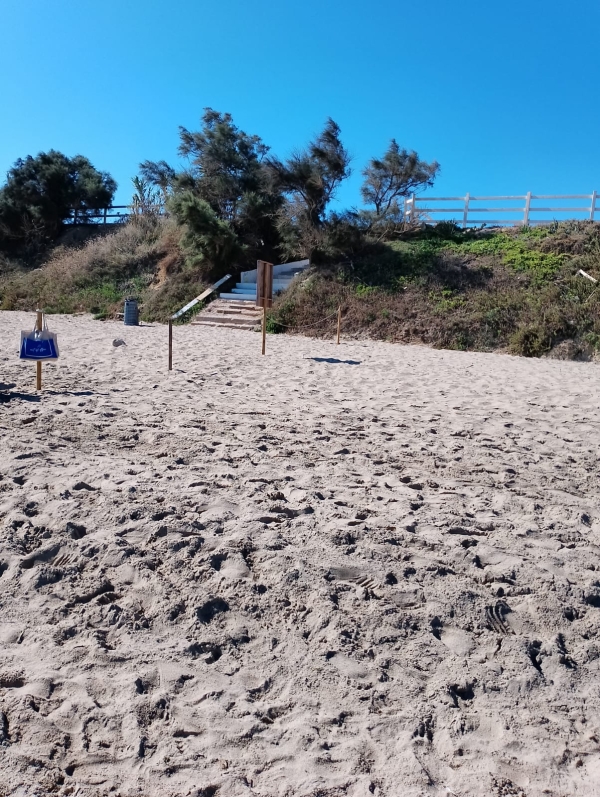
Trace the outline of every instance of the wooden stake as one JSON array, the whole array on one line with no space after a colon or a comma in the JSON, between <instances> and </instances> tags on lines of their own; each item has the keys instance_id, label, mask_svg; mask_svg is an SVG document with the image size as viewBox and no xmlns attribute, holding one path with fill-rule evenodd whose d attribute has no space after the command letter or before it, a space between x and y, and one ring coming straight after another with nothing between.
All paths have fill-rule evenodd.
<instances>
[{"instance_id":1,"label":"wooden stake","mask_svg":"<svg viewBox=\"0 0 600 797\"><path fill-rule=\"evenodd\" d=\"M172 319L169 319L168 326L168 346L169 350L168 353L168 370L171 371L172 369L172 346L173 336L172 323Z\"/></svg>"},{"instance_id":2,"label":"wooden stake","mask_svg":"<svg viewBox=\"0 0 600 797\"><path fill-rule=\"evenodd\" d=\"M42 386L42 363L39 359L36 364L36 390L41 392ZM38 310L36 312L36 330L42 331L43 327L43 315L42 311Z\"/></svg>"},{"instance_id":3,"label":"wooden stake","mask_svg":"<svg viewBox=\"0 0 600 797\"><path fill-rule=\"evenodd\" d=\"M265 355L266 351L266 328L267 310L266 306L263 306L262 332L262 355Z\"/></svg>"},{"instance_id":4,"label":"wooden stake","mask_svg":"<svg viewBox=\"0 0 600 797\"><path fill-rule=\"evenodd\" d=\"M341 316L341 304L338 309L337 330L337 345L341 344L340 343L340 338Z\"/></svg>"}]
</instances>

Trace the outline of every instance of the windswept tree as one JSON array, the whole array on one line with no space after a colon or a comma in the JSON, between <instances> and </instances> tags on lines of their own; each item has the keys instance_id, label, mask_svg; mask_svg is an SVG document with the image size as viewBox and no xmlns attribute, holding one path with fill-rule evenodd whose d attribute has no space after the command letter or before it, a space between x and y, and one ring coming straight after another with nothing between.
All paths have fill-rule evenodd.
<instances>
[{"instance_id":1,"label":"windswept tree","mask_svg":"<svg viewBox=\"0 0 600 797\"><path fill-rule=\"evenodd\" d=\"M163 160L156 162L147 160L140 164L140 176L132 179L142 181L148 186L153 186L159 191L162 202L165 203L171 192L176 175L176 171L167 162Z\"/></svg>"},{"instance_id":2,"label":"windswept tree","mask_svg":"<svg viewBox=\"0 0 600 797\"><path fill-rule=\"evenodd\" d=\"M65 221L69 218L72 210L76 210L80 219L111 204L117 185L113 178L106 172L98 171L85 156L79 155L70 158L54 149L35 157L29 156L18 160L8 172L6 184L0 189L0 237L17 241L26 240L33 230L40 240L50 240L56 237Z\"/></svg>"},{"instance_id":3,"label":"windswept tree","mask_svg":"<svg viewBox=\"0 0 600 797\"><path fill-rule=\"evenodd\" d=\"M159 190L176 220L184 227L182 240L192 260L202 263L216 273L249 264L258 257L265 259L307 257L322 262L353 258L367 245L397 234L402 216L398 199L433 183L439 169L439 164L420 161L416 153L403 150L393 140L383 158L371 160L363 172L362 196L371 209L331 213L330 205L343 181L351 174L349 153L342 143L339 126L329 117L321 131L305 146L284 160L272 155L260 137L247 134L235 125L231 116L206 107L198 132L180 126L178 155L187 162L185 167L178 171L164 161L140 163L140 181L136 186L142 205L149 185Z\"/></svg>"},{"instance_id":4,"label":"windswept tree","mask_svg":"<svg viewBox=\"0 0 600 797\"><path fill-rule=\"evenodd\" d=\"M278 240L275 224L275 215L282 197L274 191L263 161L269 149L258 136L246 134L235 125L231 115L205 108L200 131L191 131L183 127L179 127L180 141L178 154L187 160L187 167L178 173L164 161L156 162L146 161L139 166L143 178L159 188L169 198L169 207L180 223L187 225L190 234L185 237L190 249L194 247L201 258L214 263L215 256L224 268L237 263L225 263L227 257L240 257L242 252L248 251L248 256L272 251ZM208 245L211 234L218 236L215 247ZM237 238L237 246L230 245ZM225 234L228 226L230 234Z\"/></svg>"},{"instance_id":5,"label":"windswept tree","mask_svg":"<svg viewBox=\"0 0 600 797\"><path fill-rule=\"evenodd\" d=\"M266 159L275 186L291 199L296 215L298 208L298 201L303 206L308 223L315 229L325 224L327 208L342 181L351 175L350 155L341 142L339 126L329 117L322 132L304 149L296 151L285 161L272 157Z\"/></svg>"},{"instance_id":6,"label":"windswept tree","mask_svg":"<svg viewBox=\"0 0 600 797\"><path fill-rule=\"evenodd\" d=\"M416 152L400 148L393 138L388 148L382 158L372 158L363 171L364 181L361 188L361 193L365 204L374 206L374 214L376 221L391 216L396 216L399 211L398 199L432 186L441 166L434 160L430 163L420 160Z\"/></svg>"},{"instance_id":7,"label":"windswept tree","mask_svg":"<svg viewBox=\"0 0 600 797\"><path fill-rule=\"evenodd\" d=\"M192 259L202 262L215 269L215 273L223 272L244 257L245 247L229 222L219 218L206 200L200 198L189 190L183 190L174 194L169 203L172 212L185 227L182 243L193 255Z\"/></svg>"},{"instance_id":8,"label":"windswept tree","mask_svg":"<svg viewBox=\"0 0 600 797\"><path fill-rule=\"evenodd\" d=\"M262 191L264 184L261 162L269 149L256 134L251 136L236 127L230 114L222 114L207 107L202 118L202 130L193 133L184 127L180 127L180 144L178 153L190 162L189 172L181 177L185 186L186 177L192 177L196 191L210 204L221 219L234 222L238 219L247 195Z\"/></svg>"}]
</instances>

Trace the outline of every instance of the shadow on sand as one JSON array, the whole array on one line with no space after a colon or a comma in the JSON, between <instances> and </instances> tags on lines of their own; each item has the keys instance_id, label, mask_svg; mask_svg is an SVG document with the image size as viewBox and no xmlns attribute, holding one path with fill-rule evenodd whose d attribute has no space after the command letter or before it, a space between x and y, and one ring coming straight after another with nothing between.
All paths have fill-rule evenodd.
<instances>
[{"instance_id":1,"label":"shadow on sand","mask_svg":"<svg viewBox=\"0 0 600 797\"><path fill-rule=\"evenodd\" d=\"M16 387L15 383L0 383L0 403L5 403L12 400L19 399L24 401L39 402L41 398L41 394L17 392L13 392L12 388ZM97 393L91 390L79 391L44 390L43 393L49 396L68 396L79 397L97 395L110 395L107 393Z\"/></svg>"},{"instance_id":2,"label":"shadow on sand","mask_svg":"<svg viewBox=\"0 0 600 797\"><path fill-rule=\"evenodd\" d=\"M312 358L306 358L318 362L325 362L335 364L340 364L357 365L361 364L361 361L346 360L342 360L335 358L310 357Z\"/></svg>"},{"instance_id":3,"label":"shadow on sand","mask_svg":"<svg viewBox=\"0 0 600 797\"><path fill-rule=\"evenodd\" d=\"M0 385L0 403L5 403L17 399L24 401L35 402L40 402L40 396L38 395L18 392L12 392L9 390L4 392L8 386Z\"/></svg>"}]
</instances>

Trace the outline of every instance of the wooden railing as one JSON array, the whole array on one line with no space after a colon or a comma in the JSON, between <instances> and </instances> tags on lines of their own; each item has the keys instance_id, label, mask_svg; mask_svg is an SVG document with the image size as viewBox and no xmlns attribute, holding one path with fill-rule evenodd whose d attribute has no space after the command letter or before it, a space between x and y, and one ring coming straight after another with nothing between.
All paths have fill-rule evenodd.
<instances>
[{"instance_id":1,"label":"wooden railing","mask_svg":"<svg viewBox=\"0 0 600 797\"><path fill-rule=\"evenodd\" d=\"M117 223L126 219L133 215L142 215L146 213L152 213L156 215L163 215L165 211L164 205L160 204L152 205L140 205L132 204L130 205L115 205L105 208L81 211L76 209L72 209L69 223L74 225L89 224L98 224Z\"/></svg>"},{"instance_id":2,"label":"wooden railing","mask_svg":"<svg viewBox=\"0 0 600 797\"><path fill-rule=\"evenodd\" d=\"M520 196L472 196L468 194L461 197L418 197L414 195L404 201L404 214L407 221L412 222L422 221L429 223L444 220L451 220L463 227L475 225L526 226L545 224L558 220L557 215L548 214L558 214L563 218L576 219L581 217L591 220L595 220L595 214L600 211L597 191L587 195L534 195L530 192ZM539 206L534 203L540 200L587 200L589 204L582 206ZM481 207L480 202L524 202L524 205L514 205L510 207ZM436 206L431 203L457 203L462 203L460 207ZM540 213L547 215L543 219L531 215ZM484 218L484 214L493 214Z\"/></svg>"}]
</instances>

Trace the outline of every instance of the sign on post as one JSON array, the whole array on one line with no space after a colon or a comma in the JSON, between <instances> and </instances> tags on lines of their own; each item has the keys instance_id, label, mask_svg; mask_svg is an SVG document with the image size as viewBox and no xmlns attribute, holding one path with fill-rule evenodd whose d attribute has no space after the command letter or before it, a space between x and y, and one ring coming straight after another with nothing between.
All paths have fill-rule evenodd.
<instances>
[{"instance_id":1,"label":"sign on post","mask_svg":"<svg viewBox=\"0 0 600 797\"><path fill-rule=\"evenodd\" d=\"M20 359L32 360L36 362L36 389L41 391L42 385L42 362L45 360L56 360L59 356L57 338L56 334L49 331L46 324L45 315L39 309L36 313L36 321L32 331L24 330L21 331Z\"/></svg>"}]
</instances>

